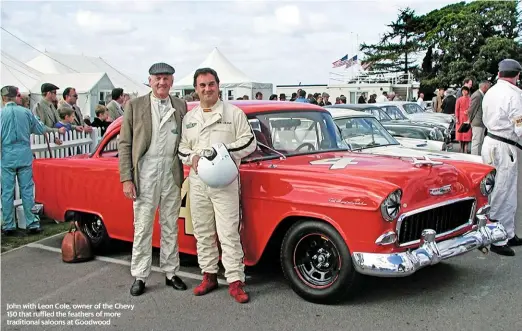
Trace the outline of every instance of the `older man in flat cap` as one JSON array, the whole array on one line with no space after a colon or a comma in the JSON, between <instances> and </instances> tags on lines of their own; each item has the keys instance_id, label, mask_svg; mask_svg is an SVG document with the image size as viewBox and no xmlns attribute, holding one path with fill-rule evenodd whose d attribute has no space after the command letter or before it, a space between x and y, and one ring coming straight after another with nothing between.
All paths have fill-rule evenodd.
<instances>
[{"instance_id":1,"label":"older man in flat cap","mask_svg":"<svg viewBox=\"0 0 522 331\"><path fill-rule=\"evenodd\" d=\"M1 139L0 148L1 159L2 217L2 233L6 235L16 235L16 224L14 218L14 205L15 179L18 178L26 222L26 228L29 233L41 233L39 218L32 211L35 204L34 199L34 186L32 168L33 155L31 149L30 138L31 134L44 134L45 126L26 108L19 105L21 96L16 86L6 86L1 89L3 108L0 114Z\"/></svg>"},{"instance_id":2,"label":"older man in flat cap","mask_svg":"<svg viewBox=\"0 0 522 331\"><path fill-rule=\"evenodd\" d=\"M490 217L491 221L499 221L505 228L508 234L508 240L491 245L491 251L508 256L514 256L516 252L510 247L522 245L522 240L515 233L515 218L517 207L517 184L518 164L517 149L522 150L522 91L516 85L522 71L522 67L519 62L511 59L505 59L499 63L498 82L485 94L482 105L483 111L483 123L487 129L487 133L483 143L481 155L485 163L495 166L497 172L495 185L489 200L491 206Z\"/></svg>"},{"instance_id":3,"label":"older man in flat cap","mask_svg":"<svg viewBox=\"0 0 522 331\"><path fill-rule=\"evenodd\" d=\"M151 270L153 222L159 205L159 223L161 228L160 255L160 266L166 275L166 284L177 290L187 290L186 285L176 274L180 269L178 243L178 220L181 204L181 188L184 177L182 164L177 155L181 134L183 117L187 111L187 103L168 94L173 84L174 68L164 63L155 63L149 70L149 83L153 92L129 101L125 107L119 141L119 159L120 179L123 184L123 193L129 199L133 200L134 216L134 237L131 266L131 274L135 279L130 291L133 296L141 295L145 290L145 282Z\"/></svg>"}]
</instances>

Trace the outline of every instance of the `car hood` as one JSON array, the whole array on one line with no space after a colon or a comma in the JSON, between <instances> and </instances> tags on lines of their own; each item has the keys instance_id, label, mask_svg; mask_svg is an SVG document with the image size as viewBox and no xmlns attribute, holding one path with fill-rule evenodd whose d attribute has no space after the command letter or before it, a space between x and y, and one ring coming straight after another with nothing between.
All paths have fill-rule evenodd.
<instances>
[{"instance_id":1,"label":"car hood","mask_svg":"<svg viewBox=\"0 0 522 331\"><path fill-rule=\"evenodd\" d=\"M484 164L480 156L468 154L442 151L429 151L429 150L404 146L390 145L392 146L383 146L364 149L363 152L377 155L401 157L411 157L422 158L427 157L433 160L443 161L446 160L452 160L472 162Z\"/></svg>"},{"instance_id":2,"label":"car hood","mask_svg":"<svg viewBox=\"0 0 522 331\"><path fill-rule=\"evenodd\" d=\"M394 120L383 122L382 121L383 126L384 124L397 125L403 126L424 127L441 127L448 128L450 124L449 122L437 121L429 121L418 119L414 120L410 119L405 119L407 120Z\"/></svg>"},{"instance_id":3,"label":"car hood","mask_svg":"<svg viewBox=\"0 0 522 331\"><path fill-rule=\"evenodd\" d=\"M408 117L413 120L418 121L416 120L423 121L429 121L445 123L450 123L453 119L452 115L448 114L437 113L433 113L423 112L425 113L421 113L409 114Z\"/></svg>"},{"instance_id":4,"label":"car hood","mask_svg":"<svg viewBox=\"0 0 522 331\"><path fill-rule=\"evenodd\" d=\"M394 146L396 145L388 146L378 147L379 151L381 149L395 148L396 147L416 148L424 150L432 150L441 151L444 147L444 142L431 140L419 139L412 138L394 137L402 146ZM372 150L375 148L371 148Z\"/></svg>"},{"instance_id":5,"label":"car hood","mask_svg":"<svg viewBox=\"0 0 522 331\"><path fill-rule=\"evenodd\" d=\"M398 189L402 189L403 195L402 201L406 202L407 209L420 207L444 201L450 198L474 195L477 186L476 179L484 176L490 169L485 167L473 170L465 169L465 167L444 162L436 165L415 165L411 157L390 156L380 155L374 151L365 150L360 152L326 152L318 154L291 156L284 160L272 160L262 165L274 175L274 181L290 183L294 190L300 190L314 193L315 201L328 201L332 199L338 204L357 204L366 208L376 209L389 194ZM452 191L441 196L433 196L429 190L443 187L451 184ZM277 184L278 188L285 184Z\"/></svg>"}]
</instances>

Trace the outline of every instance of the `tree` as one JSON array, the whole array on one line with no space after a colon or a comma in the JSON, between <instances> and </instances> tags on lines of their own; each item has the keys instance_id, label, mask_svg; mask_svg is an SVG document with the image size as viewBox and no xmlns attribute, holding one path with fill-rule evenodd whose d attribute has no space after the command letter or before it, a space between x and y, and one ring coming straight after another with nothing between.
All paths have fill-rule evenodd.
<instances>
[{"instance_id":1,"label":"tree","mask_svg":"<svg viewBox=\"0 0 522 331\"><path fill-rule=\"evenodd\" d=\"M419 47L415 39L417 35L417 26L419 23L414 11L409 8L400 10L396 21L388 25L392 30L385 33L379 43L371 45L363 43L360 49L366 56L365 62L373 62L372 68L376 70L382 70L392 72L398 72L402 71L406 73L413 69L417 68L414 61L411 57L412 54L418 51Z\"/></svg>"},{"instance_id":2,"label":"tree","mask_svg":"<svg viewBox=\"0 0 522 331\"><path fill-rule=\"evenodd\" d=\"M498 70L498 62L506 58L513 58L522 62L522 46L519 39L522 25L518 8L520 0L499 2L495 1L477 1L469 3L456 3L431 12L418 18L418 42L427 48L432 60L432 69L430 73L423 69L420 76L421 85L428 86L441 86L460 85L465 77L472 77L475 81L486 79L493 80Z\"/></svg>"}]
</instances>

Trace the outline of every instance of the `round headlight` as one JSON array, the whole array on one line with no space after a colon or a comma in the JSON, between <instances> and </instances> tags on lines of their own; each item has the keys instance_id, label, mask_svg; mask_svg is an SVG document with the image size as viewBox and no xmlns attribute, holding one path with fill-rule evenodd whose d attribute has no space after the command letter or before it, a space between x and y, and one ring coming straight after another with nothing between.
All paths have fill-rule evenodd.
<instances>
[{"instance_id":1,"label":"round headlight","mask_svg":"<svg viewBox=\"0 0 522 331\"><path fill-rule=\"evenodd\" d=\"M495 184L495 182L496 170L493 170L485 176L482 180L480 184L480 188L481 192L484 196L489 196L492 192L494 188Z\"/></svg>"},{"instance_id":2,"label":"round headlight","mask_svg":"<svg viewBox=\"0 0 522 331\"><path fill-rule=\"evenodd\" d=\"M383 202L380 207L383 218L388 221L393 221L399 215L401 204L402 190L396 190L389 195Z\"/></svg>"}]
</instances>

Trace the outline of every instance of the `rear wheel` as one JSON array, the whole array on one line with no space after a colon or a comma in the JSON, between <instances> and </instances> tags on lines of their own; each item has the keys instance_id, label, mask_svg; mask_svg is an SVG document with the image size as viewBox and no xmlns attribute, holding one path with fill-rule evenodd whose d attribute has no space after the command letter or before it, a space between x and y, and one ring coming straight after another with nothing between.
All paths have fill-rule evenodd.
<instances>
[{"instance_id":1,"label":"rear wheel","mask_svg":"<svg viewBox=\"0 0 522 331\"><path fill-rule=\"evenodd\" d=\"M355 289L356 282L359 277L353 266L350 252L344 240L332 226L324 222L307 220L295 223L287 232L283 240L280 257L283 271L293 290L304 299L312 302L325 303L339 302Z\"/></svg>"}]
</instances>

